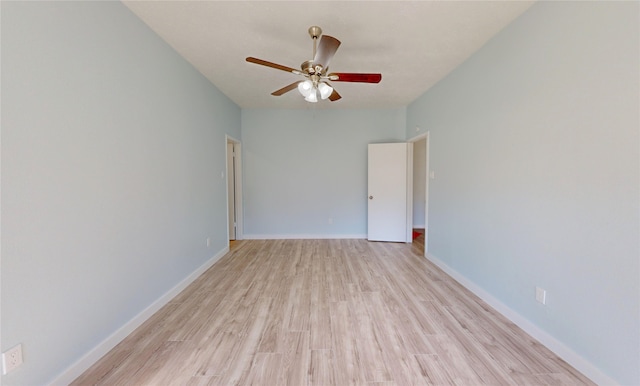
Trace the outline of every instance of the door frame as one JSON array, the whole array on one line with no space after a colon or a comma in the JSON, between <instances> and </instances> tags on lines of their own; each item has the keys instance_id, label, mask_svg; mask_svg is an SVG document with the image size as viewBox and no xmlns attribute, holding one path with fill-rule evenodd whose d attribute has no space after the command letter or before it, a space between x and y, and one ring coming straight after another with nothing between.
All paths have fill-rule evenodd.
<instances>
[{"instance_id":1,"label":"door frame","mask_svg":"<svg viewBox=\"0 0 640 386\"><path fill-rule=\"evenodd\" d=\"M424 247L424 256L427 257L428 247L428 225L429 219L428 215L429 209L429 182L431 174L429 167L430 151L430 132L426 131L425 133L419 135L408 140L408 142L413 143L415 147L415 143L425 138L425 163L426 161L425 170L426 174L425 179L425 222L425 231L424 238L425 236ZM410 226L413 227L413 222ZM412 183L413 182L413 178L411 178ZM413 160L411 163L413 164Z\"/></svg>"},{"instance_id":2,"label":"door frame","mask_svg":"<svg viewBox=\"0 0 640 386\"><path fill-rule=\"evenodd\" d=\"M229 185L234 182L235 200L236 235L235 240L243 240L243 209L242 205L243 201L242 197L242 161L241 144L240 140L234 138L228 135L225 135L225 162L226 170L225 172L229 170L228 159L228 148L227 144L231 143L234 145L235 155L234 159L235 163L235 177L232 182L231 177L227 172L226 187L226 195L227 199L226 203L227 245L229 245L229 235L230 231L229 226Z\"/></svg>"},{"instance_id":3,"label":"door frame","mask_svg":"<svg viewBox=\"0 0 640 386\"><path fill-rule=\"evenodd\" d=\"M406 243L413 243L413 169L414 147L414 143L407 141L407 177L406 175L407 186L406 197L407 195L406 210Z\"/></svg>"}]
</instances>

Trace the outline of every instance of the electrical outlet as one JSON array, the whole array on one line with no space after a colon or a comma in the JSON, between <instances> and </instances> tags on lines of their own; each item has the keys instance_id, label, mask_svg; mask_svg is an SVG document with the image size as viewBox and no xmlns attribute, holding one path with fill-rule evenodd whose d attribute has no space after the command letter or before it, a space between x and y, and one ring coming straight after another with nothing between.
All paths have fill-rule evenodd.
<instances>
[{"instance_id":1,"label":"electrical outlet","mask_svg":"<svg viewBox=\"0 0 640 386\"><path fill-rule=\"evenodd\" d=\"M211 246L211 238L209 237L207 237L206 242L206 246L209 247Z\"/></svg>"},{"instance_id":2,"label":"electrical outlet","mask_svg":"<svg viewBox=\"0 0 640 386\"><path fill-rule=\"evenodd\" d=\"M23 363L22 348L21 344L18 345L8 350L2 354L3 370L3 374L6 374L18 367Z\"/></svg>"}]
</instances>

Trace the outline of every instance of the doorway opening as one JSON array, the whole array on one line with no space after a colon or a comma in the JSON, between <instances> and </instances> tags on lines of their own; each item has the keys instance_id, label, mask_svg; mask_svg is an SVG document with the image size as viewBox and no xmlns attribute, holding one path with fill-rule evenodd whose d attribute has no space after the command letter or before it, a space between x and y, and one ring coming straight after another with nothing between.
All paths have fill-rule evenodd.
<instances>
[{"instance_id":1,"label":"doorway opening","mask_svg":"<svg viewBox=\"0 0 640 386\"><path fill-rule=\"evenodd\" d=\"M419 248L421 253L426 257L428 249L428 203L429 181L429 132L427 132L408 141L413 143L413 222L413 242L415 247Z\"/></svg>"},{"instance_id":2,"label":"doorway opening","mask_svg":"<svg viewBox=\"0 0 640 386\"><path fill-rule=\"evenodd\" d=\"M226 138L227 190L228 224L228 241L242 240L242 176L241 147L240 141L227 135Z\"/></svg>"}]
</instances>

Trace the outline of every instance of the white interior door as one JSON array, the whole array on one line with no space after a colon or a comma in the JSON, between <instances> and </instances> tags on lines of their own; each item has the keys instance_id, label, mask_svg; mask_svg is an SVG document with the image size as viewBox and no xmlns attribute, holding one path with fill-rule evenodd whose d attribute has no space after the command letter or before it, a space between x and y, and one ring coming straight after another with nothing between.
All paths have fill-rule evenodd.
<instances>
[{"instance_id":1,"label":"white interior door","mask_svg":"<svg viewBox=\"0 0 640 386\"><path fill-rule=\"evenodd\" d=\"M408 230L408 177L409 143L391 143L389 144L369 144L368 149L368 240L377 241L407 242L407 234L411 234Z\"/></svg>"},{"instance_id":2,"label":"white interior door","mask_svg":"<svg viewBox=\"0 0 640 386\"><path fill-rule=\"evenodd\" d=\"M230 140L227 144L227 175L228 197L228 215L229 223L228 227L229 231L229 240L236 240L236 212L235 203L236 199L235 182L235 168L234 145Z\"/></svg>"}]
</instances>

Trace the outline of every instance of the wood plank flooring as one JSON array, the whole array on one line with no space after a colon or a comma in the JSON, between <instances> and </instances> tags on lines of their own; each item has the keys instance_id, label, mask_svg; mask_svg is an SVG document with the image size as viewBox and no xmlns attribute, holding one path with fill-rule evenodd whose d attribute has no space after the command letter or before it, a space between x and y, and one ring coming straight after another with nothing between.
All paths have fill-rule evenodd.
<instances>
[{"instance_id":1,"label":"wood plank flooring","mask_svg":"<svg viewBox=\"0 0 640 386\"><path fill-rule=\"evenodd\" d=\"M364 240L246 240L233 243L230 252L75 381L73 385L430 385L516 384L521 385L589 385L593 383L457 283L422 256L419 237L414 244L368 242Z\"/></svg>"}]
</instances>

